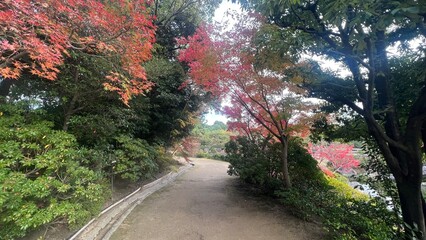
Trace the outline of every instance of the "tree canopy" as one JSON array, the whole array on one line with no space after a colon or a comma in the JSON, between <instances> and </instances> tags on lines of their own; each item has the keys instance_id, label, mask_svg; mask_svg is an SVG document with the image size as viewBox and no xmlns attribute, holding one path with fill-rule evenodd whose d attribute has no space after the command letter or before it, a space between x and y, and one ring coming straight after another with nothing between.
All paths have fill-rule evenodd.
<instances>
[{"instance_id":1,"label":"tree canopy","mask_svg":"<svg viewBox=\"0 0 426 240\"><path fill-rule=\"evenodd\" d=\"M152 45L155 40L155 27L148 11L149 1L141 1L106 3L95 1L47 1L36 3L29 1L5 1L0 4L0 17L2 29L0 75L5 79L18 79L24 71L39 77L51 80L55 80L59 71L59 66L63 64L65 58L70 56L70 50L98 56L110 60L114 67L104 74L104 87L119 94L122 100L127 104L132 95L143 94L151 85L147 80L145 71L141 64L151 58Z\"/></svg>"}]
</instances>

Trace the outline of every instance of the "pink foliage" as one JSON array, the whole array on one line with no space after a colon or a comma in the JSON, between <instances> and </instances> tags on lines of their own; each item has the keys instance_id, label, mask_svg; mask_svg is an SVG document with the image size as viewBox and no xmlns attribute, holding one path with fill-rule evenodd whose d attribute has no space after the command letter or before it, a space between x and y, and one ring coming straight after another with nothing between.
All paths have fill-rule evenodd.
<instances>
[{"instance_id":1,"label":"pink foliage","mask_svg":"<svg viewBox=\"0 0 426 240\"><path fill-rule=\"evenodd\" d=\"M332 143L328 145L326 144L315 145L311 144L308 145L308 151L320 164L325 161L330 163L333 167L335 171L346 173L353 171L353 169L358 167L360 163L359 161L355 159L352 151L354 146L348 144L338 143Z\"/></svg>"},{"instance_id":2,"label":"pink foliage","mask_svg":"<svg viewBox=\"0 0 426 240\"><path fill-rule=\"evenodd\" d=\"M215 50L215 44L209 35L209 30L211 31L211 26L201 25L196 31L193 36L189 36L188 38L183 38L177 39L177 44L188 47L181 51L177 59L182 62L186 62L190 68L189 74L193 82L218 96L220 92L219 78L221 69L218 64L218 56ZM182 88L189 84L185 82L185 86L180 86Z\"/></svg>"},{"instance_id":3,"label":"pink foliage","mask_svg":"<svg viewBox=\"0 0 426 240\"><path fill-rule=\"evenodd\" d=\"M296 135L305 136L309 129L310 124L307 116L302 113L311 110L311 105L303 103L301 98L290 96L286 91L292 84L281 80L279 75L267 74L255 68L256 62L256 48L254 40L262 23L259 15L253 13L236 17L238 21L236 25L231 29L220 30L211 26L201 26L194 35L187 38L178 39L176 43L185 48L180 51L178 60L187 63L190 68L190 79L194 84L218 97L230 102L229 106L224 108L224 113L229 119L228 125L229 129L250 137L258 134L269 138L273 136L275 140L282 141L290 136Z\"/></svg>"}]
</instances>

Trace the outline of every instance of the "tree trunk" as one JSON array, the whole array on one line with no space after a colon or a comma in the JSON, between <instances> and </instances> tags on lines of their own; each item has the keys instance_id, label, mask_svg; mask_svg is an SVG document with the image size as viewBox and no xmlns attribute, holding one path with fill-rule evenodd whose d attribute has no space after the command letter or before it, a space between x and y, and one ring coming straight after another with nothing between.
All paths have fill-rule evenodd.
<instances>
[{"instance_id":1,"label":"tree trunk","mask_svg":"<svg viewBox=\"0 0 426 240\"><path fill-rule=\"evenodd\" d=\"M282 138L281 141L282 151L281 157L282 165L283 183L285 188L291 188L291 184L288 167L288 139L286 138Z\"/></svg>"},{"instance_id":2,"label":"tree trunk","mask_svg":"<svg viewBox=\"0 0 426 240\"><path fill-rule=\"evenodd\" d=\"M0 97L7 97L10 91L11 86L13 85L15 80L11 79L1 79L0 77Z\"/></svg>"},{"instance_id":3,"label":"tree trunk","mask_svg":"<svg viewBox=\"0 0 426 240\"><path fill-rule=\"evenodd\" d=\"M72 114L73 113L67 112L64 117L64 120L62 128L63 131L67 132L69 127L69 122L71 118Z\"/></svg>"},{"instance_id":4,"label":"tree trunk","mask_svg":"<svg viewBox=\"0 0 426 240\"><path fill-rule=\"evenodd\" d=\"M425 233L425 220L423 210L422 194L421 191L420 184L410 181L404 178L397 181L397 185L401 206L402 213L404 222L410 225L410 226L414 226L414 224L418 226L418 231ZM418 239L426 239L426 235L424 233L423 236L417 236ZM410 230L406 228L406 231L410 231ZM406 232L409 234L411 232Z\"/></svg>"},{"instance_id":5,"label":"tree trunk","mask_svg":"<svg viewBox=\"0 0 426 240\"><path fill-rule=\"evenodd\" d=\"M74 113L75 113L79 110L77 109L75 109L76 101L77 103L78 93L75 93L67 109L67 110L64 115L64 118L62 130L64 131L68 131L69 123L70 120Z\"/></svg>"},{"instance_id":6,"label":"tree trunk","mask_svg":"<svg viewBox=\"0 0 426 240\"><path fill-rule=\"evenodd\" d=\"M423 153L426 154L426 121L425 121L422 126L421 133L423 145Z\"/></svg>"},{"instance_id":7,"label":"tree trunk","mask_svg":"<svg viewBox=\"0 0 426 240\"><path fill-rule=\"evenodd\" d=\"M404 222L412 228L416 225L417 230L426 233L425 220L421 190L422 172L422 150L420 147L420 123L416 123L415 121L409 121L404 138L406 138L404 142L401 141L397 142L407 149L404 150L399 148L390 146L379 133L377 129L372 126L371 122L376 121L369 118L365 118L371 134L375 139L383 156L395 179L401 204L401 208ZM411 231L406 225L407 239ZM426 240L426 236L425 233L423 237L417 236L418 239Z\"/></svg>"},{"instance_id":8,"label":"tree trunk","mask_svg":"<svg viewBox=\"0 0 426 240\"><path fill-rule=\"evenodd\" d=\"M72 98L64 114L64 118L62 130L64 131L68 131L69 123L70 120L73 114L74 114L79 110L75 108L75 106L76 104L80 93L76 91L75 90ZM79 81L79 71L77 67L75 66L73 66L74 71L73 72L73 79L75 84L77 85Z\"/></svg>"},{"instance_id":9,"label":"tree trunk","mask_svg":"<svg viewBox=\"0 0 426 240\"><path fill-rule=\"evenodd\" d=\"M372 61L371 77L374 77L375 86L371 85L368 87L375 87L377 94L377 101L380 111L384 111L384 122L385 134L397 144L388 141L384 144L379 143L385 139L381 136L376 136L376 140L381 147L382 152L391 170L395 177L401 204L401 208L404 222L416 230L422 232L415 238L426 240L426 232L424 211L423 204L424 203L421 190L422 172L422 151L420 148L421 136L424 114L426 113L425 96L421 93L411 107L408 120L403 131L401 128L400 119L397 113L397 108L394 99L390 84L392 77L388 61L387 51L386 34L384 31L376 31L375 48L376 52ZM410 229L406 226L407 238L410 238Z\"/></svg>"}]
</instances>

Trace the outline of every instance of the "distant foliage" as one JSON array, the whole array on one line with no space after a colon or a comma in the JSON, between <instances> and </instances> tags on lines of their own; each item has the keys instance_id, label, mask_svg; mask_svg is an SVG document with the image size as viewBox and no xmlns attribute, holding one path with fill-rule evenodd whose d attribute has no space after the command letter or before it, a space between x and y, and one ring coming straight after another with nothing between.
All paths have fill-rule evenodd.
<instances>
[{"instance_id":1,"label":"distant foliage","mask_svg":"<svg viewBox=\"0 0 426 240\"><path fill-rule=\"evenodd\" d=\"M227 125L221 122L217 121L212 125L202 124L196 125L196 126L192 133L199 139L200 145L197 153L196 154L197 157L203 157L215 159L222 159L225 154L225 144L229 141L231 136L233 133L227 130Z\"/></svg>"},{"instance_id":2,"label":"distant foliage","mask_svg":"<svg viewBox=\"0 0 426 240\"><path fill-rule=\"evenodd\" d=\"M14 239L25 235L27 231L48 223L68 223L72 225L80 224L88 219L99 210L104 201L106 188L101 174L84 166L87 152L83 149L78 148L74 137L62 131L52 130L52 123L29 118L25 116L25 112L11 107L3 106L0 110L0 156L0 184L2 188L0 194L0 236L4 239Z\"/></svg>"},{"instance_id":3,"label":"distant foliage","mask_svg":"<svg viewBox=\"0 0 426 240\"><path fill-rule=\"evenodd\" d=\"M337 143L323 144L325 143L317 145L309 144L308 149L309 153L320 163L326 164L329 163L333 171L344 173L348 173L353 172L355 168L359 167L360 162L354 158L353 151L353 145L346 144L342 143Z\"/></svg>"}]
</instances>

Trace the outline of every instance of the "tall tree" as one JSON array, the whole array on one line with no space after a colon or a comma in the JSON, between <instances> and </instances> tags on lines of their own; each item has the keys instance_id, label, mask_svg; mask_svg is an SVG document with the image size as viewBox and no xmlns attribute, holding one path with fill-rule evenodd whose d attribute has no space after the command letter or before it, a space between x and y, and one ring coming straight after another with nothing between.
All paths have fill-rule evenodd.
<instances>
[{"instance_id":1,"label":"tall tree","mask_svg":"<svg viewBox=\"0 0 426 240\"><path fill-rule=\"evenodd\" d=\"M176 50L180 48L176 46L176 39L182 37L187 37L193 34L200 23L212 17L214 10L222 0L155 0L152 6L152 11L156 18L154 22L157 28L157 53L169 58L174 58L176 55Z\"/></svg>"},{"instance_id":2,"label":"tall tree","mask_svg":"<svg viewBox=\"0 0 426 240\"><path fill-rule=\"evenodd\" d=\"M414 0L404 1L359 1L355 0L347 1L316 0L310 1L265 1L249 0L241 2L246 6L262 12L284 37L281 42L293 43L293 47L310 54L315 54L342 63L351 74L349 78L342 78L325 74L318 68L308 70L317 77L315 81L306 80L301 84L312 92L314 96L322 98L334 104L347 105L363 117L370 134L375 140L387 164L396 180L404 221L413 228L417 228L424 234L418 238L426 239L425 216L426 210L420 187L422 176L422 161L426 148L422 148L426 141L426 78L425 69L424 39L426 35L426 2ZM394 97L396 93L392 87L394 77L389 62L392 58L398 58L410 51L409 42L413 40L423 42L417 50L417 55L413 58L415 62L423 67L417 75L416 80L420 85L417 91L413 91L414 99L402 108L397 105ZM393 57L389 51L389 47L399 45L406 50ZM409 112L406 119L400 119L400 114L405 111Z\"/></svg>"},{"instance_id":3,"label":"tall tree","mask_svg":"<svg viewBox=\"0 0 426 240\"><path fill-rule=\"evenodd\" d=\"M250 137L255 133L263 136L266 141L275 139L281 144L281 162L284 186L290 189L291 185L288 166L288 149L289 139L293 136L307 129L309 125L307 119L308 117L306 113L309 111L310 105L302 100L302 98L297 96L291 96L291 93L286 92L286 88L278 78L266 78L257 76L247 77L245 78L236 80L236 85L232 87L229 96L232 100L231 101L232 106L225 109L225 113L231 120L228 124L231 129L241 131Z\"/></svg>"},{"instance_id":4,"label":"tall tree","mask_svg":"<svg viewBox=\"0 0 426 240\"><path fill-rule=\"evenodd\" d=\"M138 132L137 136L171 147L178 141L190 134L202 107L204 103L210 100L209 94L203 91L199 91L191 85L183 84L186 79L186 74L188 70L187 65L176 60L177 54L180 47L177 43L176 39L192 35L202 20L211 17L214 11L212 11L218 4L221 0L210 0L206 1L196 0L154 0L150 10L156 17L154 23L156 27L156 42L154 46L153 57L150 61L145 64L149 81L155 83L151 91L144 96L140 96L133 101L132 106L142 110L147 118L143 119L148 125L148 129Z\"/></svg>"}]
</instances>

